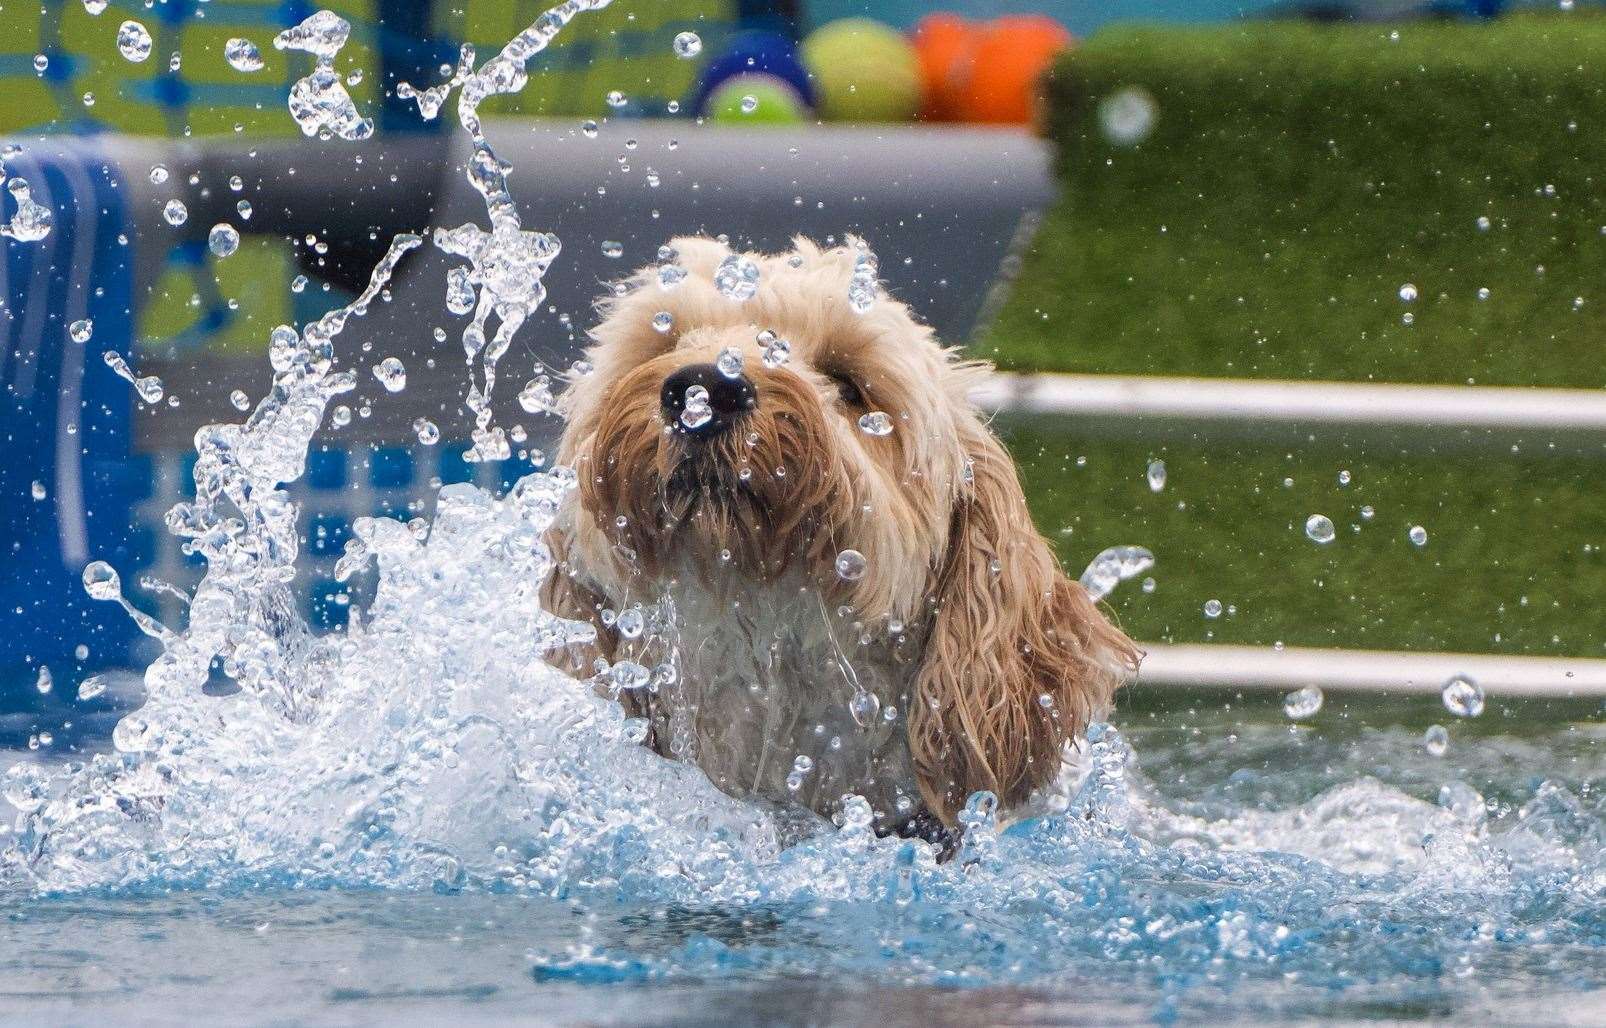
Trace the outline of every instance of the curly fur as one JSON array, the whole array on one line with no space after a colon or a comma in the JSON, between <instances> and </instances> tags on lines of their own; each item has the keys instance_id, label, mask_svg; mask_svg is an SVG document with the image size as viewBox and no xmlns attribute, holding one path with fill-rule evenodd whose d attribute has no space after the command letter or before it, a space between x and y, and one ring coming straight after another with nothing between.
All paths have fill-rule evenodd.
<instances>
[{"instance_id":1,"label":"curly fur","mask_svg":"<svg viewBox=\"0 0 1606 1028\"><path fill-rule=\"evenodd\" d=\"M858 243L827 250L799 238L790 254L750 255L762 270L757 296L737 303L715 289L715 268L732 251L714 239L682 238L673 243L687 278L672 289L660 288L657 267L644 269L604 300L587 359L595 371L572 382L563 399L568 420L557 458L579 473L577 499L561 517L552 542L565 561L546 598L559 614L595 619L602 608L669 598L682 612L674 649L683 664L675 689L624 697L633 712L648 717L660 752L698 762L726 791L806 804L829 814L847 791L870 797L880 826L894 828L931 813L950 826L970 792L989 789L1010 809L1058 774L1062 751L1103 711L1140 656L1131 642L1104 618L1079 584L1066 578L1030 519L1012 461L966 398L990 366L942 347L901 303L884 296L861 315L846 298ZM711 362L728 346L741 351L758 403L733 429L707 442L666 431L658 397L665 378L687 364ZM846 699L862 689L899 714L864 727L845 717ZM767 328L791 342L790 362L766 368L756 335ZM869 573L850 583L834 574L835 554L850 546L866 555ZM794 755L809 750L819 769L806 789L782 784ZM866 409L891 414L895 430L878 438L856 427ZM642 649L601 632L603 656ZM651 327L660 310L674 319L668 334Z\"/></svg>"}]
</instances>

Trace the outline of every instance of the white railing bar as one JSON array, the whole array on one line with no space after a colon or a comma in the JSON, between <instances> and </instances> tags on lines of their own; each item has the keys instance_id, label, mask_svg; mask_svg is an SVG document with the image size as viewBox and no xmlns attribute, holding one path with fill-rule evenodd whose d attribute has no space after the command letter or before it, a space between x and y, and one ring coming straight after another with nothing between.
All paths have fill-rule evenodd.
<instances>
[{"instance_id":1,"label":"white railing bar","mask_svg":"<svg viewBox=\"0 0 1606 1028\"><path fill-rule=\"evenodd\" d=\"M1389 384L1100 375L999 373L973 392L972 399L984 409L1010 412L1213 422L1270 422L1317 426L1389 426L1606 433L1606 390L1521 387Z\"/></svg>"},{"instance_id":2,"label":"white railing bar","mask_svg":"<svg viewBox=\"0 0 1606 1028\"><path fill-rule=\"evenodd\" d=\"M1311 683L1325 690L1404 694L1438 694L1448 677L1466 673L1483 686L1489 698L1606 698L1606 659L1330 649L1287 647L1280 649L1220 644L1141 644L1146 653L1136 685L1291 690Z\"/></svg>"}]
</instances>

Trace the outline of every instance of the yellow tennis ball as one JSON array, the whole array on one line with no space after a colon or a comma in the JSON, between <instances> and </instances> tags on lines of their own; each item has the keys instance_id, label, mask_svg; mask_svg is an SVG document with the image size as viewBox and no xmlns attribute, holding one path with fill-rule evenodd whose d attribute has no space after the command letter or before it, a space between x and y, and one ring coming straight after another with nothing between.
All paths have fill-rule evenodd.
<instances>
[{"instance_id":1,"label":"yellow tennis ball","mask_svg":"<svg viewBox=\"0 0 1606 1028\"><path fill-rule=\"evenodd\" d=\"M803 41L799 53L815 87L817 109L822 117L831 120L866 121L899 121L912 119L920 110L922 80L918 56L911 42L895 29L870 19L854 18L831 22L814 31Z\"/></svg>"}]
</instances>

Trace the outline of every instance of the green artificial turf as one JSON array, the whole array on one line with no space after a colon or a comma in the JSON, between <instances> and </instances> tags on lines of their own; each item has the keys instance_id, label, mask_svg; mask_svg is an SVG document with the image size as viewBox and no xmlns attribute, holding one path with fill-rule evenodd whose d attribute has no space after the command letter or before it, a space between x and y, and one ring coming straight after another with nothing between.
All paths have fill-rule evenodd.
<instances>
[{"instance_id":1,"label":"green artificial turf","mask_svg":"<svg viewBox=\"0 0 1606 1028\"><path fill-rule=\"evenodd\" d=\"M1006 306L977 348L1012 369L1275 378L1606 387L1606 18L1576 12L1482 23L1422 22L1391 26L1262 22L1203 29L1121 29L1101 32L1055 67L1051 88L1051 127L1064 194L1045 219ZM1154 131L1136 146L1116 145L1100 130L1099 103L1129 86L1154 97ZM1418 287L1417 301L1403 304L1398 293L1406 282Z\"/></svg>"},{"instance_id":2,"label":"green artificial turf","mask_svg":"<svg viewBox=\"0 0 1606 1028\"><path fill-rule=\"evenodd\" d=\"M1111 596L1111 608L1131 635L1153 641L1427 650L1606 657L1602 618L1606 603L1606 505L1600 502L1600 463L1548 454L1401 457L1398 446L1378 448L1303 445L1293 450L1260 444L1181 444L1078 436L1071 425L1011 418L998 423L1017 458L1039 528L1057 544L1064 566L1075 576L1104 546L1145 545L1157 556L1152 594L1128 581ZM1305 519L1314 512L1330 516L1338 531L1335 541L1320 546L1305 536ZM1162 492L1151 492L1144 473L1152 457L1165 460L1168 476ZM1429 532L1425 547L1412 546L1406 532L1419 523ZM1202 611L1210 598L1233 610L1211 621ZM1363 504L1375 508L1370 522L1359 515ZM1338 472L1348 469L1352 481L1340 487Z\"/></svg>"}]
</instances>

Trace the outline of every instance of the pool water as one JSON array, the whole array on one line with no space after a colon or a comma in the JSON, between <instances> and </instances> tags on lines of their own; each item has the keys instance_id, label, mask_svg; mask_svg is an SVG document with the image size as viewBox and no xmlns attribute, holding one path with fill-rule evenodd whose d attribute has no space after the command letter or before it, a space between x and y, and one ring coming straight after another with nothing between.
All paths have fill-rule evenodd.
<instances>
[{"instance_id":1,"label":"pool water","mask_svg":"<svg viewBox=\"0 0 1606 1028\"><path fill-rule=\"evenodd\" d=\"M725 877L711 877L694 852L680 865L628 870L598 848L629 849L629 838L600 836L569 856L573 873L523 891L502 883L426 889L371 888L260 867L211 892L160 884L13 899L7 906L0 1016L8 1020L227 1019L301 1022L541 1019L585 1023L828 1022L1281 1021L1394 1018L1599 1023L1606 919L1606 722L1597 703L1491 703L1481 719L1452 724L1447 752L1432 756L1421 737L1446 711L1417 699L1329 700L1310 724L1289 725L1273 695L1130 693L1093 753L1093 769L1066 812L993 833L983 817L959 860L937 867L923 846L875 838L850 824L775 853L728 852ZM710 847L729 847L729 836L711 833Z\"/></svg>"}]
</instances>

